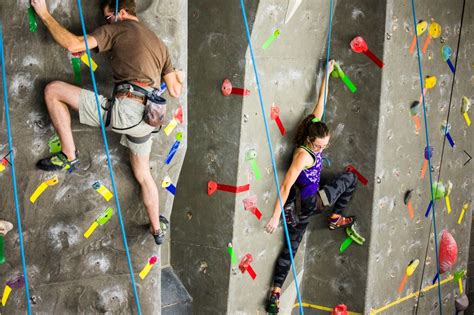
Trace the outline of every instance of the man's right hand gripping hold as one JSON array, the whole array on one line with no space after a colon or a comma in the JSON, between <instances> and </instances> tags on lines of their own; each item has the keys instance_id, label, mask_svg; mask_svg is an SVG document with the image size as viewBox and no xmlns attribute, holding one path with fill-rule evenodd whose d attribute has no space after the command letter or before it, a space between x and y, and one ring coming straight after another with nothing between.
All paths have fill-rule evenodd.
<instances>
[{"instance_id":1,"label":"man's right hand gripping hold","mask_svg":"<svg viewBox=\"0 0 474 315\"><path fill-rule=\"evenodd\" d=\"M134 0L119 0L118 16L114 16L116 0L106 0L101 2L101 6L106 24L98 28L86 37L89 49L97 48L98 52L109 52L113 61L111 65L114 84L125 83L144 88L147 92L159 88L162 80L166 83L169 95L173 97L180 97L183 78L183 73L174 70L167 47L154 33L141 23L136 15ZM163 243L168 221L164 217L159 215L159 200L157 186L150 172L149 158L152 144L151 132L156 128L143 121L145 96L134 92L120 91L114 94L113 107L107 102L109 98L99 95L100 113L105 123L109 115L112 130L122 135L121 144L129 148L131 165L135 177L141 187L143 201L150 220L150 231L158 245ZM80 123L99 128L100 125L94 92L63 82L53 81L45 87L45 100L50 117L61 142L62 151L49 157L39 160L37 164L38 168L45 171L71 170L78 165L79 159L72 135L70 109L79 113ZM72 53L81 53L86 51L84 37L74 35L56 21L50 13L44 0L31 0L31 4L57 43Z\"/></svg>"}]
</instances>

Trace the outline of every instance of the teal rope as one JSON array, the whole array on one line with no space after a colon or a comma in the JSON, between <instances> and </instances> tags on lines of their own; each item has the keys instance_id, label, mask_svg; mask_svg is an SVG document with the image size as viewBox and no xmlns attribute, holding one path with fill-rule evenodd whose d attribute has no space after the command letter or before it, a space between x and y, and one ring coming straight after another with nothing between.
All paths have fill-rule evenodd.
<instances>
[{"instance_id":1,"label":"teal rope","mask_svg":"<svg viewBox=\"0 0 474 315\"><path fill-rule=\"evenodd\" d=\"M243 0L240 0L241 9L245 27L246 31L247 39L250 51L254 73L255 74L259 97L266 134L267 141L269 148L272 164L275 183L277 188L277 192L279 200L281 212L282 213L284 230L288 248L290 256L292 271L294 277L297 296L299 303L300 314L304 314L303 306L298 281L296 269L293 257L293 252L291 247L291 243L287 226L285 214L283 208L282 198L280 192L280 185L277 171L276 166L276 162L274 157L274 153L271 141L267 118L265 110L265 107L262 95L261 87L255 58L254 56L250 33L247 19L246 12L244 5Z\"/></svg>"},{"instance_id":2,"label":"teal rope","mask_svg":"<svg viewBox=\"0 0 474 315\"><path fill-rule=\"evenodd\" d=\"M129 251L126 234L124 226L118 194L113 170L109 151L108 142L102 117L101 115L100 104L98 96L98 90L92 66L89 68L93 86L101 130L104 144L104 148L107 158L108 166L113 189L115 201L117 206L117 212L121 230L124 248L126 253L128 266L135 300L137 308L138 314L141 315L141 308L135 281L134 276L133 268ZM82 9L81 0L77 0L77 2L84 39L89 65L92 65L89 47L87 40L87 33Z\"/></svg>"},{"instance_id":3,"label":"teal rope","mask_svg":"<svg viewBox=\"0 0 474 315\"><path fill-rule=\"evenodd\" d=\"M3 28L0 20L0 57L2 72L3 93L5 106L5 116L7 125L8 143L11 156L10 158L12 182L13 183L14 199L18 233L19 237L22 266L25 284L25 292L27 303L27 313L30 315L32 314L31 308L29 287L25 254L22 228L21 221L21 216L19 208L19 202L16 177L15 162L11 129L11 125L9 113L8 93L6 79L6 71L3 38Z\"/></svg>"},{"instance_id":4,"label":"teal rope","mask_svg":"<svg viewBox=\"0 0 474 315\"><path fill-rule=\"evenodd\" d=\"M330 0L329 24L328 28L327 47L326 65L325 74L325 80L324 99L323 114L322 118L322 122L325 122L326 114L327 93L329 81L329 75L330 75L327 70L328 68L329 59L330 55L330 48L331 40L332 28L333 8L333 0Z\"/></svg>"},{"instance_id":5,"label":"teal rope","mask_svg":"<svg viewBox=\"0 0 474 315\"><path fill-rule=\"evenodd\" d=\"M115 22L117 22L118 18L119 4L119 0L116 0L115 16Z\"/></svg>"},{"instance_id":6,"label":"teal rope","mask_svg":"<svg viewBox=\"0 0 474 315\"><path fill-rule=\"evenodd\" d=\"M416 41L417 52L420 84L420 87L422 96L423 112L424 118L425 134L426 146L429 147L430 146L429 137L428 123L427 119L426 110L425 97L423 91L424 84L423 79L423 75L421 61L421 57L419 45L419 40L418 35L416 31L416 24L417 19L416 16L416 12L414 0L412 0L412 11ZM438 276L440 273L439 267L438 246L437 230L436 219L436 212L434 194L432 187L433 185L433 180L431 170L431 156L428 160L428 169L430 181L430 186L429 188L431 196L432 208L432 222L434 233L435 246L436 262ZM438 286L438 302L440 309L440 314L442 314L442 300L440 280L440 276L439 275L437 280Z\"/></svg>"}]
</instances>

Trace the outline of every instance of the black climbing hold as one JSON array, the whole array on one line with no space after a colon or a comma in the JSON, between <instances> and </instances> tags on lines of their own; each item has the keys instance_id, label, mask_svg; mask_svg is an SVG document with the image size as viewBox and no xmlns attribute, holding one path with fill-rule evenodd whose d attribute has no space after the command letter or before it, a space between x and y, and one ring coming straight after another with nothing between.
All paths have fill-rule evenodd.
<instances>
[{"instance_id":1,"label":"black climbing hold","mask_svg":"<svg viewBox=\"0 0 474 315\"><path fill-rule=\"evenodd\" d=\"M410 200L412 195L413 189L409 189L411 190L407 190L405 193L404 198L404 204L407 205Z\"/></svg>"}]
</instances>

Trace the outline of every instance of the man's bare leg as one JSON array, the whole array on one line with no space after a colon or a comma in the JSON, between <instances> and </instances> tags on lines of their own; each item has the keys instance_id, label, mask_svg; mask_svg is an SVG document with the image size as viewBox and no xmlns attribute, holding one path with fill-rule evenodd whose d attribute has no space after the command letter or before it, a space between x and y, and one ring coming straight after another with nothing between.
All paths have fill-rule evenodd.
<instances>
[{"instance_id":1,"label":"man's bare leg","mask_svg":"<svg viewBox=\"0 0 474 315\"><path fill-rule=\"evenodd\" d=\"M154 232L160 229L159 212L159 200L158 189L156 184L152 176L150 171L149 160L149 155L138 155L131 153L130 158L132 169L135 177L139 184L140 184L143 202L147 211L151 226Z\"/></svg>"},{"instance_id":2,"label":"man's bare leg","mask_svg":"<svg viewBox=\"0 0 474 315\"><path fill-rule=\"evenodd\" d=\"M70 84L59 81L53 81L46 86L45 91L45 99L50 118L57 133L60 139L63 153L67 156L69 160L73 160L76 158L75 151L76 150L73 138L71 124L71 116L68 107L75 111L79 111L79 97L81 88Z\"/></svg>"}]
</instances>

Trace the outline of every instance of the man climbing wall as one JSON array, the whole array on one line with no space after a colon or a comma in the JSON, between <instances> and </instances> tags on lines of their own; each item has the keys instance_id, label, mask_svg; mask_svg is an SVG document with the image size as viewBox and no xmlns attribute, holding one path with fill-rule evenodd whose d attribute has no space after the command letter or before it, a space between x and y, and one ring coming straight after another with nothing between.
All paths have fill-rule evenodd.
<instances>
[{"instance_id":1,"label":"man climbing wall","mask_svg":"<svg viewBox=\"0 0 474 315\"><path fill-rule=\"evenodd\" d=\"M87 36L87 44L90 49L97 48L99 52L110 51L113 62L111 66L115 85L112 101L103 96L98 96L104 123L109 123L113 131L122 134L121 144L129 148L131 165L134 175L141 187L143 200L150 220L150 231L158 245L163 243L168 222L164 217L159 215L159 200L157 187L150 172L149 159L152 142L151 134L161 123L161 116L158 120L148 119L146 113L150 109L152 113L163 114L155 110L166 102L158 96L160 84L163 78L171 97L180 97L183 74L173 68L169 53L163 42L136 17L134 0L118 0L118 10L116 10L116 0L104 0L100 4L107 24L98 28L91 34ZM48 84L45 89L45 100L50 117L61 141L62 151L51 156L38 161L37 167L44 171L72 170L79 164L79 157L73 140L69 108L79 112L80 123L96 127L100 126L94 92L90 91L59 81L55 81ZM31 4L57 43L74 54L81 54L87 49L83 37L74 35L58 23L51 15L44 0L32 0Z\"/></svg>"}]
</instances>

